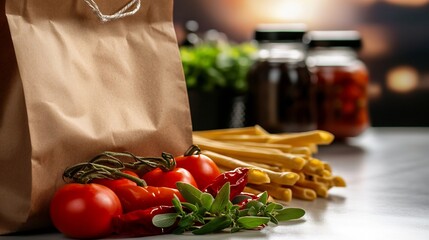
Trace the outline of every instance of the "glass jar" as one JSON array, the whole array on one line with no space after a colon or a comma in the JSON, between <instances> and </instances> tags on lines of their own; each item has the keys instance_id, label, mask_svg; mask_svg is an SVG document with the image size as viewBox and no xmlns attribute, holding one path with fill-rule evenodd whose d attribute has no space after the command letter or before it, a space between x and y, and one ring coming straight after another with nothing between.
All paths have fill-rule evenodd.
<instances>
[{"instance_id":1,"label":"glass jar","mask_svg":"<svg viewBox=\"0 0 429 240\"><path fill-rule=\"evenodd\" d=\"M362 43L359 32L355 31L313 31L307 33L303 40L308 46L308 54L307 63L311 70L317 76L317 105L318 121L317 125L318 129L329 131L334 134L337 139L342 139L359 135L369 126L368 105L368 96L367 91L369 78L367 69L365 65L358 57L358 51L361 47Z\"/></svg>"},{"instance_id":2,"label":"glass jar","mask_svg":"<svg viewBox=\"0 0 429 240\"><path fill-rule=\"evenodd\" d=\"M265 129L270 132L294 132L307 131L316 129L316 87L314 79L308 69L305 61L306 53L302 38L306 31L305 25L299 24L295 24L279 25L275 24L259 26L256 30L254 37L258 44L259 51L256 61L249 71L248 76L248 84L249 88L247 100L246 113L246 119L247 125L259 124Z\"/></svg>"}]
</instances>

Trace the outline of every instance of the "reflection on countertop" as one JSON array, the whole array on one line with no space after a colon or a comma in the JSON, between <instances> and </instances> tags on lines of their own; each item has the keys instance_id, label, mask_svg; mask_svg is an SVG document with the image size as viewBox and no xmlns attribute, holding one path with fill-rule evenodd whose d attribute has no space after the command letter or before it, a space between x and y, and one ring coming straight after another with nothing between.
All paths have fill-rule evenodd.
<instances>
[{"instance_id":1,"label":"reflection on countertop","mask_svg":"<svg viewBox=\"0 0 429 240\"><path fill-rule=\"evenodd\" d=\"M228 239L232 240L251 239L288 239L292 240L321 239L360 239L426 239L429 234L429 173L429 128L372 128L360 136L341 143L335 143L328 146L320 147L316 156L322 160L330 163L336 174L343 176L347 183L347 188L333 188L326 199L320 198L314 201L306 201L294 199L287 205L291 207L300 207L306 209L306 216L298 221L282 223L277 226L271 225L260 231L244 231L233 234L226 233L212 234L204 236L180 235L164 235L144 238L145 240L158 239L198 239L209 240ZM29 238L34 239L60 239L64 237L57 233L43 233L37 234L10 236L3 237L7 239Z\"/></svg>"}]
</instances>

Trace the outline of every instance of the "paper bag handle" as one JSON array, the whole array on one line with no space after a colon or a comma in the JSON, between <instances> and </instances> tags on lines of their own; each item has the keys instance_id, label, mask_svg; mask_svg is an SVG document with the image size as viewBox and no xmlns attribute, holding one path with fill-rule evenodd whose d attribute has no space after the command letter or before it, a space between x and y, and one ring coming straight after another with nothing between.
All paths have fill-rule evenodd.
<instances>
[{"instance_id":1,"label":"paper bag handle","mask_svg":"<svg viewBox=\"0 0 429 240\"><path fill-rule=\"evenodd\" d=\"M103 14L94 0L84 0L97 16L98 16L99 20L103 22L107 22L113 20L122 18L128 16L133 15L139 10L141 5L141 1L139 0L131 0L130 2L117 12L113 14L109 15Z\"/></svg>"}]
</instances>

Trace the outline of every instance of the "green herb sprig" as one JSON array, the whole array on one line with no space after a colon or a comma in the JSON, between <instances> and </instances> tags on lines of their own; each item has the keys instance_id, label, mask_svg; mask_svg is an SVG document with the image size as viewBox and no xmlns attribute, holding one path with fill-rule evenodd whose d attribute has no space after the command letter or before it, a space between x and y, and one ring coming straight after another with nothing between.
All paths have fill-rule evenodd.
<instances>
[{"instance_id":1,"label":"green herb sprig","mask_svg":"<svg viewBox=\"0 0 429 240\"><path fill-rule=\"evenodd\" d=\"M267 225L269 222L277 224L281 221L286 221L301 218L305 213L304 209L296 208L286 208L282 205L277 203L268 202L268 194L265 192L261 194L257 200L252 200L243 206L239 205L235 205L229 200L230 190L230 183L228 182L224 185L215 197L207 193L201 191L189 184L177 182L178 189L187 202L181 202L176 196L172 201L177 213L169 213L156 215L152 220L154 226L165 228L170 227L177 223L177 227L173 233L180 234L190 230L194 234L201 235L221 231L226 229L233 233L245 229L255 229Z\"/></svg>"},{"instance_id":2,"label":"green herb sprig","mask_svg":"<svg viewBox=\"0 0 429 240\"><path fill-rule=\"evenodd\" d=\"M247 91L247 82L246 77L249 70L254 61L253 57L257 49L255 45L250 43L235 44L231 43L219 44L204 43L192 47L182 46L180 50L183 68L185 75L188 89L195 89L206 92L212 92L218 89L227 89L241 93Z\"/></svg>"}]
</instances>

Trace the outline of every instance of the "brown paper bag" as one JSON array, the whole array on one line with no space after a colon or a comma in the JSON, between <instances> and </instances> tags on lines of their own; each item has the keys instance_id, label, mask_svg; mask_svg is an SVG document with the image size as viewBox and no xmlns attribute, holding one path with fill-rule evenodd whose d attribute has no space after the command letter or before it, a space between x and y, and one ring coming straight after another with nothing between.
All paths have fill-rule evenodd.
<instances>
[{"instance_id":1,"label":"brown paper bag","mask_svg":"<svg viewBox=\"0 0 429 240\"><path fill-rule=\"evenodd\" d=\"M191 126L187 94L178 48L172 22L172 0L143 0L138 10L134 0L125 17L103 23L84 0L1 0L0 31L0 230L0 234L49 226L48 208L50 199L57 188L64 184L61 175L66 166L85 161L105 150L132 152L142 156L159 156L163 151L181 155L191 144ZM100 12L115 13L131 0L97 0ZM118 18L117 14L110 18Z\"/></svg>"}]
</instances>

